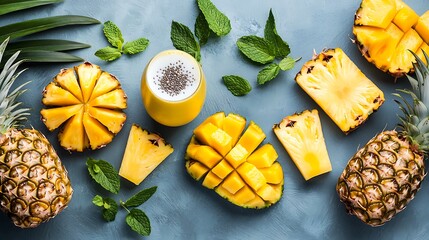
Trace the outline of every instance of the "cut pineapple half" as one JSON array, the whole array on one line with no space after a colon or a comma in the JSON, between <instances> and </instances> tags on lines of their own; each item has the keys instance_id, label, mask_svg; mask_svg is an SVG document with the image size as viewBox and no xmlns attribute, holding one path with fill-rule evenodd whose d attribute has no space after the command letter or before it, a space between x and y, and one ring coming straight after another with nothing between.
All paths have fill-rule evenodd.
<instances>
[{"instance_id":1,"label":"cut pineapple half","mask_svg":"<svg viewBox=\"0 0 429 240\"><path fill-rule=\"evenodd\" d=\"M151 133L137 125L133 124L130 131L127 143L120 168L119 175L137 185L141 183L150 173L174 151L173 147L164 140L159 134ZM194 165L194 171L196 175L202 175L201 171L205 171L203 166Z\"/></svg>"},{"instance_id":2,"label":"cut pineapple half","mask_svg":"<svg viewBox=\"0 0 429 240\"><path fill-rule=\"evenodd\" d=\"M277 160L278 156L274 148L271 144L265 144L259 148L258 147L264 140L266 136L263 131L255 122L251 121L246 129L246 119L238 114L231 113L226 116L223 112L218 112L210 116L199 125L195 129L187 148L185 159L186 161L185 166L191 177L198 181L201 181L203 186L213 190L233 204L246 208L265 208L279 201L282 195L284 181L282 168Z\"/></svg>"},{"instance_id":3,"label":"cut pineapple half","mask_svg":"<svg viewBox=\"0 0 429 240\"><path fill-rule=\"evenodd\" d=\"M325 50L304 64L300 72L296 75L295 79L299 86L318 104L343 132L347 134L358 127L375 111L381 106L385 99L383 93L372 81L368 79L340 48Z\"/></svg>"},{"instance_id":4,"label":"cut pineapple half","mask_svg":"<svg viewBox=\"0 0 429 240\"><path fill-rule=\"evenodd\" d=\"M305 179L308 180L314 177L331 171L332 169L325 142L320 121L317 110L307 110L301 113L286 117L278 124L274 125L273 130L277 137L284 147ZM268 169L261 172L273 171L272 169ZM279 181L273 179L269 181Z\"/></svg>"},{"instance_id":5,"label":"cut pineapple half","mask_svg":"<svg viewBox=\"0 0 429 240\"><path fill-rule=\"evenodd\" d=\"M358 10L356 11L353 32L355 36L355 42L365 58L381 70L389 73L395 77L403 77L406 73L414 72L412 62L415 62L415 57L408 51L418 52L424 47L423 43L429 44L429 11L419 17L415 11L401 0L363 0Z\"/></svg>"},{"instance_id":6,"label":"cut pineapple half","mask_svg":"<svg viewBox=\"0 0 429 240\"><path fill-rule=\"evenodd\" d=\"M82 151L87 148L94 150L105 146L113 140L114 135L118 133L122 128L126 119L126 115L123 111L127 106L127 98L117 78L110 74L101 70L99 66L86 62L73 68L65 69L61 70L59 74L55 76L54 81L48 84L43 91L42 103L48 108L41 110L42 120L49 130L52 131L64 125L60 131L59 140L61 146L70 151ZM76 129L76 135L73 133Z\"/></svg>"}]
</instances>

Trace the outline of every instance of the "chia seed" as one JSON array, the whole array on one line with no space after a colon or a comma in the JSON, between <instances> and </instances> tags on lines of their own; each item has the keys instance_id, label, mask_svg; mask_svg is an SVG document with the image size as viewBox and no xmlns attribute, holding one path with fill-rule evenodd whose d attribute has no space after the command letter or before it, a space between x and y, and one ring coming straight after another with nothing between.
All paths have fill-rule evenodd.
<instances>
[{"instance_id":1,"label":"chia seed","mask_svg":"<svg viewBox=\"0 0 429 240\"><path fill-rule=\"evenodd\" d=\"M196 80L194 75L188 70L184 67L184 63L179 60L174 63L171 63L163 69L159 69L156 73L154 81L155 85L158 86L158 90L160 90L164 93L166 93L172 97L176 96L180 94L185 94L185 89L189 86L193 85Z\"/></svg>"}]
</instances>

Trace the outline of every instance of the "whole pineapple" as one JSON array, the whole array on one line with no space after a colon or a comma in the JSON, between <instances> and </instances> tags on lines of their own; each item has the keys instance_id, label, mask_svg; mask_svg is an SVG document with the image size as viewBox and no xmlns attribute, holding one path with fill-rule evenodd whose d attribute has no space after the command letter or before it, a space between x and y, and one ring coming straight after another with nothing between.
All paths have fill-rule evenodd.
<instances>
[{"instance_id":1,"label":"whole pineapple","mask_svg":"<svg viewBox=\"0 0 429 240\"><path fill-rule=\"evenodd\" d=\"M369 225L374 226L379 226L390 220L394 215L403 210L416 194L425 175L424 159L428 157L429 145L429 67L413 52L417 62L413 63L417 79L408 76L413 90L401 90L399 94L394 94L402 101L396 101L404 114L400 119L400 132L394 130L382 132L369 141L363 148L359 149L349 162L339 178L336 188L341 200L346 206L347 210ZM412 98L412 105L400 94L409 94ZM428 54L423 53L427 64L429 59Z\"/></svg>"},{"instance_id":2,"label":"whole pineapple","mask_svg":"<svg viewBox=\"0 0 429 240\"><path fill-rule=\"evenodd\" d=\"M18 56L18 51L7 61L0 75L0 208L9 215L15 225L22 228L30 228L35 227L55 216L66 207L72 196L73 191L66 171L54 149L43 134L34 129L25 129L19 128L20 124L29 114L27 108L20 108L21 103L16 100L25 90L23 88L26 83L21 85L11 92L10 89L14 81L23 71L15 73L22 61L14 62ZM0 46L0 62L8 42L8 38Z\"/></svg>"}]
</instances>

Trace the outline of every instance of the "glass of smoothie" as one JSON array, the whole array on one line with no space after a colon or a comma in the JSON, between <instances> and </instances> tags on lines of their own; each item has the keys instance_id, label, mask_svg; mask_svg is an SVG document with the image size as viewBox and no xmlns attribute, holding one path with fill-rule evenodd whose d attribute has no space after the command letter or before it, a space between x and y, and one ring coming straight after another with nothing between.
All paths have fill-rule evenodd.
<instances>
[{"instance_id":1,"label":"glass of smoothie","mask_svg":"<svg viewBox=\"0 0 429 240\"><path fill-rule=\"evenodd\" d=\"M164 125L173 127L185 125L197 117L204 104L206 93L206 81L200 64L189 54L179 50L166 50L153 57L147 65L142 76L141 91L144 106L148 114L157 122Z\"/></svg>"}]
</instances>

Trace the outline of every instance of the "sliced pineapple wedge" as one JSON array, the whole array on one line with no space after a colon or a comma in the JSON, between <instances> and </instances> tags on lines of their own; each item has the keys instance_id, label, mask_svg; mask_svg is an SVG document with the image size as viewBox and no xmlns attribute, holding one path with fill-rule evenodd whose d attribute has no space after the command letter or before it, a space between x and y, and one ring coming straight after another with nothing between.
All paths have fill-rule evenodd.
<instances>
[{"instance_id":1,"label":"sliced pineapple wedge","mask_svg":"<svg viewBox=\"0 0 429 240\"><path fill-rule=\"evenodd\" d=\"M141 183L150 173L174 151L173 147L164 140L159 134L151 133L137 125L133 124L130 131L127 143L120 168L119 175L137 185ZM199 169L195 172L201 171Z\"/></svg>"},{"instance_id":2,"label":"sliced pineapple wedge","mask_svg":"<svg viewBox=\"0 0 429 240\"><path fill-rule=\"evenodd\" d=\"M305 179L308 180L314 177L331 171L332 169L324 139L321 124L317 110L307 111L284 118L280 123L273 126L273 130L277 137L284 147L295 164L298 168ZM261 171L267 177L267 172L274 171L280 172L274 168ZM268 177L267 182L277 182L278 179Z\"/></svg>"},{"instance_id":3,"label":"sliced pineapple wedge","mask_svg":"<svg viewBox=\"0 0 429 240\"><path fill-rule=\"evenodd\" d=\"M246 208L264 208L272 205L279 201L282 195L284 182L282 166L277 161L278 156L273 146L267 143L258 148L266 137L265 133L255 122L251 121L246 129L246 119L238 114L231 113L226 116L223 112L219 112L210 116L196 127L186 150L185 163L186 168L191 177L198 181L201 181L203 186L213 190L233 204Z\"/></svg>"},{"instance_id":4,"label":"sliced pineapple wedge","mask_svg":"<svg viewBox=\"0 0 429 240\"><path fill-rule=\"evenodd\" d=\"M419 52L429 43L429 11L419 17L417 13L402 0L362 0L361 4L355 15L353 31L357 45L363 56L381 70L389 73L395 77L403 77L406 73L414 72L412 62L415 62L415 57L408 51Z\"/></svg>"},{"instance_id":5,"label":"sliced pineapple wedge","mask_svg":"<svg viewBox=\"0 0 429 240\"><path fill-rule=\"evenodd\" d=\"M117 78L110 74L101 70L99 66L86 62L74 68L64 69L55 77L53 82L49 83L45 88L43 92L42 102L47 108L41 110L42 120L50 131L52 131L64 125L58 135L61 146L70 151L82 151L87 148L94 150L105 146L112 141L114 136L120 131L126 120L126 115L123 111L127 106L127 97L120 84ZM76 129L76 135L72 132Z\"/></svg>"},{"instance_id":6,"label":"sliced pineapple wedge","mask_svg":"<svg viewBox=\"0 0 429 240\"><path fill-rule=\"evenodd\" d=\"M297 83L326 113L346 135L347 134L358 127L375 111L381 106L385 99L382 91L369 79L368 79L340 48L325 50L304 64L300 72L296 75L295 79Z\"/></svg>"}]
</instances>

